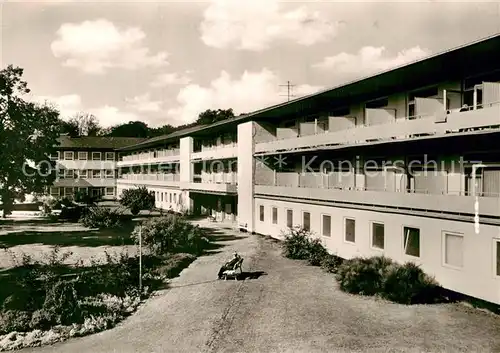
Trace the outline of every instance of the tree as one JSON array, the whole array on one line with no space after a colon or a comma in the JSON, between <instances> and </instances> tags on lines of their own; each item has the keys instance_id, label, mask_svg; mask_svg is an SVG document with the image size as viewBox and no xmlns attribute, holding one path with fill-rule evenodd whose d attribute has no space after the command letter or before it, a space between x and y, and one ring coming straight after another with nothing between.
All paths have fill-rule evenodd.
<instances>
[{"instance_id":1,"label":"tree","mask_svg":"<svg viewBox=\"0 0 500 353\"><path fill-rule=\"evenodd\" d=\"M72 137L78 137L80 133L78 124L74 121L65 121L61 119L59 123L60 127L60 133L63 134L67 134Z\"/></svg>"},{"instance_id":2,"label":"tree","mask_svg":"<svg viewBox=\"0 0 500 353\"><path fill-rule=\"evenodd\" d=\"M150 135L150 130L148 127L148 125L143 122L139 121L130 121L129 123L117 125L111 128L107 136L118 137L132 137L145 138Z\"/></svg>"},{"instance_id":3,"label":"tree","mask_svg":"<svg viewBox=\"0 0 500 353\"><path fill-rule=\"evenodd\" d=\"M22 96L30 92L26 82L22 80L23 69L10 65L5 69L0 70L0 138L2 158L0 158L0 196L4 211L4 217L11 213L15 198L23 199L26 193L42 193L47 185L51 185L55 177L54 161L50 161L50 154L54 152L59 134L59 112L49 105L42 105L24 100Z\"/></svg>"},{"instance_id":4,"label":"tree","mask_svg":"<svg viewBox=\"0 0 500 353\"><path fill-rule=\"evenodd\" d=\"M102 128L99 124L98 119L93 115L88 113L80 112L70 119L67 124L70 126L74 127L76 126L78 130L78 136L98 136L102 130Z\"/></svg>"},{"instance_id":5,"label":"tree","mask_svg":"<svg viewBox=\"0 0 500 353\"><path fill-rule=\"evenodd\" d=\"M137 215L140 210L152 210L155 206L155 197L154 192L149 192L145 186L133 189L127 189L123 191L122 196L120 200L120 204L126 207L130 208L132 214Z\"/></svg>"},{"instance_id":6,"label":"tree","mask_svg":"<svg viewBox=\"0 0 500 353\"><path fill-rule=\"evenodd\" d=\"M215 110L211 110L209 109L199 114L199 116L196 122L196 124L204 125L213 123L229 119L234 117L234 114L232 109L223 110L221 109Z\"/></svg>"}]
</instances>

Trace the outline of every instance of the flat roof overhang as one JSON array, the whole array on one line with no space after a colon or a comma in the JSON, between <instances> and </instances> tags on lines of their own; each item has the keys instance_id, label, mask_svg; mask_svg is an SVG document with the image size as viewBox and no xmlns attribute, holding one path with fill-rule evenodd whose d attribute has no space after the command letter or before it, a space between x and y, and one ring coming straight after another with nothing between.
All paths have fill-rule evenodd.
<instances>
[{"instance_id":1,"label":"flat roof overhang","mask_svg":"<svg viewBox=\"0 0 500 353\"><path fill-rule=\"evenodd\" d=\"M307 116L346 106L353 102L366 101L387 96L396 92L409 91L446 81L460 80L490 72L500 70L500 33L484 39L442 52L406 65L347 83L287 102L264 108L257 111L213 124L187 129L135 145L120 149L124 151L157 146L187 136L197 136L224 131L228 128L247 121L285 120L300 116Z\"/></svg>"}]
</instances>

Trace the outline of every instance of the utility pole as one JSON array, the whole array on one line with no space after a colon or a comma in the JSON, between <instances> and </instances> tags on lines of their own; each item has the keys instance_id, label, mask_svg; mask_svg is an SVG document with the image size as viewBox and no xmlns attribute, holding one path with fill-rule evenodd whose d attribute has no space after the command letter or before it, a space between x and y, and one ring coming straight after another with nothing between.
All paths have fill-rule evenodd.
<instances>
[{"instance_id":1,"label":"utility pole","mask_svg":"<svg viewBox=\"0 0 500 353\"><path fill-rule=\"evenodd\" d=\"M296 96L292 94L292 88L296 86L290 83L292 82L289 81L288 80L286 85L280 85L280 87L287 87L287 101L291 101L290 100L291 97L295 97ZM282 94L281 96L283 96Z\"/></svg>"}]
</instances>

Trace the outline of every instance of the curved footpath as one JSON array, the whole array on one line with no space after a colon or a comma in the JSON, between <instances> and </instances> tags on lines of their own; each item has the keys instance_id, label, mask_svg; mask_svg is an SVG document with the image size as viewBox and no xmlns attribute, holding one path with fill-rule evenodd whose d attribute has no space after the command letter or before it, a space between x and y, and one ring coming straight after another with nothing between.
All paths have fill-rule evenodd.
<instances>
[{"instance_id":1,"label":"curved footpath","mask_svg":"<svg viewBox=\"0 0 500 353\"><path fill-rule=\"evenodd\" d=\"M135 314L113 329L86 337L74 339L51 346L21 350L21 352L55 353L80 352L98 353L195 352L271 352L458 352L500 352L500 319L494 315L460 305L403 306L364 297L347 295L339 290L332 276L302 262L282 258L278 244L257 236L222 229L217 236L222 247L212 254L201 257L171 282L171 288L146 301ZM244 258L243 271L265 271L267 275L243 281L215 281L218 268L236 249Z\"/></svg>"}]
</instances>

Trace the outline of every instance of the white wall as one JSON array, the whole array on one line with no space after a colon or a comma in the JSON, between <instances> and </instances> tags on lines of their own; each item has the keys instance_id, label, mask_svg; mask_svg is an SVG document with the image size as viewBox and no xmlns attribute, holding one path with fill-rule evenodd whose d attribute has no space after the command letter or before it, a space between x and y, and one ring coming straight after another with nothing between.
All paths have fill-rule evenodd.
<instances>
[{"instance_id":1,"label":"white wall","mask_svg":"<svg viewBox=\"0 0 500 353\"><path fill-rule=\"evenodd\" d=\"M300 225L302 221L302 211L308 211L311 215L311 229L323 242L330 252L345 258L364 256L386 255L399 262L413 261L422 265L423 270L429 274L434 275L439 283L444 287L495 303L500 303L500 278L495 276L495 265L493 247L493 239L500 237L498 228L494 226L481 225L479 234L474 233L474 224L470 223L369 211L304 204L255 198L255 232L280 238L281 230L286 228L286 208L293 209L294 225ZM463 233L463 267L459 269L444 265L443 231ZM403 254L403 226L415 227L420 229L420 259ZM370 242L371 225L372 221L385 223L385 247L383 251L372 248ZM355 244L344 242L344 217L351 217L355 219ZM321 236L321 214L328 214L332 217L331 237ZM278 208L278 224L273 226L271 208L274 206ZM259 219L259 205L264 205L265 219L263 223Z\"/></svg>"},{"instance_id":2,"label":"white wall","mask_svg":"<svg viewBox=\"0 0 500 353\"><path fill-rule=\"evenodd\" d=\"M246 229L250 232L252 232L254 228L254 219L253 215L254 207L253 201L255 164L253 155L254 153L254 132L260 131L265 132L266 130L261 128L257 123L252 122L249 122L238 125L238 163L237 167L238 193L238 208L237 212L238 216L238 222L240 227L246 224Z\"/></svg>"}]
</instances>

